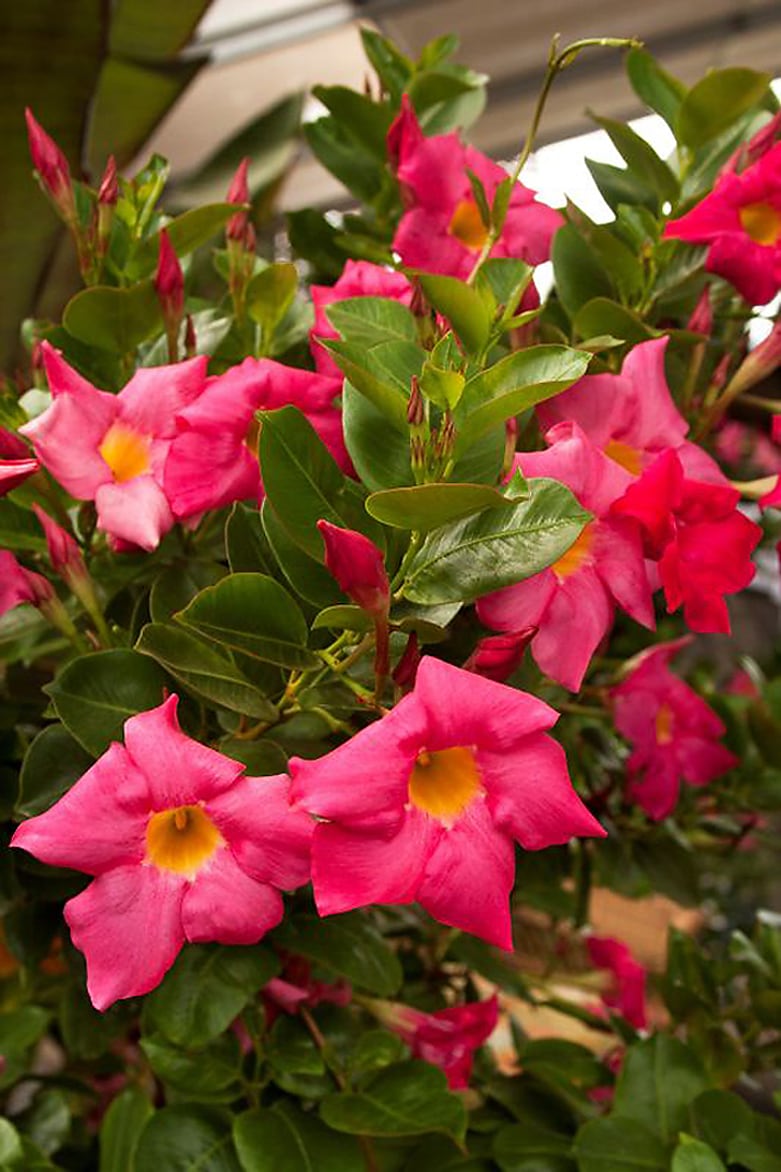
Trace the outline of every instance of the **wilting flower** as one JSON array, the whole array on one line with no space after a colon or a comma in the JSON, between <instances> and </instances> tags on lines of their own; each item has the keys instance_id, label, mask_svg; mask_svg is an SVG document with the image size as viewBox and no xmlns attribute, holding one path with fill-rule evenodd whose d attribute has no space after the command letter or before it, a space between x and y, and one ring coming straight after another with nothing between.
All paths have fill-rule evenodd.
<instances>
[{"instance_id":1,"label":"wilting flower","mask_svg":"<svg viewBox=\"0 0 781 1172\"><path fill-rule=\"evenodd\" d=\"M406 277L401 274L366 261L356 261L348 259L340 276L333 286L312 285L310 290L315 314L314 326L310 332L310 347L317 369L321 374L342 379L342 372L326 350L319 343L320 339L338 338L338 332L328 319L326 311L327 307L336 302L366 296L390 298L409 306L413 295L413 289Z\"/></svg>"},{"instance_id":2,"label":"wilting flower","mask_svg":"<svg viewBox=\"0 0 781 1172\"><path fill-rule=\"evenodd\" d=\"M603 835L603 830L572 788L562 747L543 733L556 721L557 713L536 698L430 657L421 659L414 688L387 715L320 760L290 760L293 802L318 817L313 836L313 884L317 908L323 916L374 903L420 903L439 921L480 936L502 947L512 947L509 896L514 877L514 841L530 851L565 842L575 835Z\"/></svg>"},{"instance_id":3,"label":"wilting flower","mask_svg":"<svg viewBox=\"0 0 781 1172\"><path fill-rule=\"evenodd\" d=\"M531 642L531 654L542 671L572 691L578 690L593 654L611 627L616 604L647 628L654 628L652 599L641 543L634 526L610 515L610 507L632 481L629 473L597 449L575 423L560 423L545 435L550 447L545 451L518 455L518 465L527 477L552 477L567 485L581 504L595 515L568 551L548 569L477 600L477 613L482 623L496 630L513 631L529 627L537 628Z\"/></svg>"},{"instance_id":4,"label":"wilting flower","mask_svg":"<svg viewBox=\"0 0 781 1172\"><path fill-rule=\"evenodd\" d=\"M309 879L310 819L289 807L287 777L241 778L244 766L183 735L176 716L178 696L171 695L161 706L134 716L125 723L125 746L114 743L54 806L18 827L11 843L50 865L70 867L95 876L85 890L66 904L64 913L75 946L86 955L88 992L95 1007L103 1011L117 999L144 994L158 984L186 941L245 945L255 943L283 917L282 889L293 889Z\"/></svg>"},{"instance_id":5,"label":"wilting flower","mask_svg":"<svg viewBox=\"0 0 781 1172\"><path fill-rule=\"evenodd\" d=\"M357 605L372 615L387 615L390 599L390 588L382 553L369 538L360 533L338 527L324 520L319 520L317 526L323 539L325 550L325 565L337 582L341 590Z\"/></svg>"},{"instance_id":6,"label":"wilting flower","mask_svg":"<svg viewBox=\"0 0 781 1172\"><path fill-rule=\"evenodd\" d=\"M464 145L456 133L424 137L409 99L405 96L402 110L388 133L388 146L407 209L400 222L392 246L405 265L432 272L467 278L489 234L474 196L468 173L469 169L482 182L489 206L492 202L499 184L508 178L507 172L473 147ZM513 188L501 235L490 252L493 257L516 257L536 266L549 258L552 237L564 221L560 213L535 199L534 192L517 182Z\"/></svg>"},{"instance_id":7,"label":"wilting flower","mask_svg":"<svg viewBox=\"0 0 781 1172\"><path fill-rule=\"evenodd\" d=\"M341 467L351 468L343 443L340 411L333 406L334 397L341 391L341 382L304 369L290 367L268 359L247 358L239 365L208 381L205 392L197 401L180 412L177 421L179 433L172 445L165 469L165 489L176 517L188 517L241 500L262 500L263 490L257 455L258 424L254 415L260 409L271 410L291 404L298 407L308 419Z\"/></svg>"},{"instance_id":8,"label":"wilting flower","mask_svg":"<svg viewBox=\"0 0 781 1172\"><path fill-rule=\"evenodd\" d=\"M764 304L771 300L781 287L781 143L776 143L758 157L754 163L741 172L725 171L718 178L712 191L686 214L668 223L663 234L665 238L677 238L694 243L709 245L706 263L707 270L725 277L750 304Z\"/></svg>"},{"instance_id":9,"label":"wilting flower","mask_svg":"<svg viewBox=\"0 0 781 1172\"><path fill-rule=\"evenodd\" d=\"M675 809L682 780L693 786L702 786L736 765L739 760L719 742L725 731L723 723L701 697L669 669L670 660L689 640L683 639L654 647L641 656L638 666L611 692L616 728L633 746L628 762L629 794L653 820L662 820Z\"/></svg>"},{"instance_id":10,"label":"wilting flower","mask_svg":"<svg viewBox=\"0 0 781 1172\"><path fill-rule=\"evenodd\" d=\"M647 1024L646 1009L646 993L647 973L644 967L636 960L627 946L614 938L588 935L585 942L591 962L595 968L607 970L611 976L610 984L600 992L604 1005L616 1010L636 1029L645 1029Z\"/></svg>"},{"instance_id":11,"label":"wilting flower","mask_svg":"<svg viewBox=\"0 0 781 1172\"><path fill-rule=\"evenodd\" d=\"M75 499L95 501L99 527L116 540L152 551L175 521L163 485L163 467L176 430L176 414L200 395L205 385L206 360L205 356L169 366L140 368L117 396L97 389L70 367L58 351L44 341L41 351L54 401L45 412L19 430L31 439L40 461Z\"/></svg>"},{"instance_id":12,"label":"wilting flower","mask_svg":"<svg viewBox=\"0 0 781 1172\"><path fill-rule=\"evenodd\" d=\"M495 995L488 999L451 1007L432 1013L427 1013L403 1004L373 999L367 1002L367 1008L387 1027L399 1035L410 1048L414 1056L439 1067L445 1075L452 1090L464 1089L468 1086L475 1050L486 1042L496 1027L498 1019L498 1002Z\"/></svg>"}]
</instances>

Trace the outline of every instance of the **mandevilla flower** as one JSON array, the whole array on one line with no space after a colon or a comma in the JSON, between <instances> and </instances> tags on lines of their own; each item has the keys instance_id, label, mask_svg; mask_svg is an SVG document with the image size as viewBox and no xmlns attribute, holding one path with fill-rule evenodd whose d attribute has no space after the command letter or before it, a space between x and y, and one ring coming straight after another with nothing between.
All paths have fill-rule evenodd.
<instances>
[{"instance_id":1,"label":"mandevilla flower","mask_svg":"<svg viewBox=\"0 0 781 1172\"><path fill-rule=\"evenodd\" d=\"M343 300L366 296L390 298L409 306L413 296L413 289L406 277L401 274L366 261L347 260L341 275L333 286L312 285L310 289L315 315L314 325L310 332L310 349L319 373L340 379L344 376L333 359L319 342L322 339L338 338L339 334L328 319L326 310L329 305Z\"/></svg>"},{"instance_id":2,"label":"mandevilla flower","mask_svg":"<svg viewBox=\"0 0 781 1172\"><path fill-rule=\"evenodd\" d=\"M450 1007L430 1014L403 1004L373 999L367 1002L367 1008L387 1027L399 1035L410 1048L413 1056L438 1066L446 1076L451 1090L465 1089L468 1085L476 1049L485 1043L496 1027L498 1020L498 1001L495 995L487 999Z\"/></svg>"},{"instance_id":3,"label":"mandevilla flower","mask_svg":"<svg viewBox=\"0 0 781 1172\"><path fill-rule=\"evenodd\" d=\"M759 305L769 302L781 287L781 143L776 143L757 158L756 162L739 173L733 170L722 172L710 193L685 215L667 223L663 234L665 238L676 238L695 243L709 245L706 268L728 280L750 304Z\"/></svg>"},{"instance_id":4,"label":"mandevilla flower","mask_svg":"<svg viewBox=\"0 0 781 1172\"><path fill-rule=\"evenodd\" d=\"M604 1005L616 1010L636 1029L645 1029L647 1024L646 1005L646 993L647 973L645 968L636 960L627 946L614 938L588 935L585 942L590 959L595 968L607 970L611 976L610 984L600 992Z\"/></svg>"},{"instance_id":5,"label":"mandevilla flower","mask_svg":"<svg viewBox=\"0 0 781 1172\"><path fill-rule=\"evenodd\" d=\"M634 747L628 761L629 795L653 820L662 820L675 809L682 780L693 786L702 786L736 765L739 760L718 741L725 733L725 726L703 699L669 669L670 660L689 640L685 638L651 648L641 656L638 664L611 693L616 728Z\"/></svg>"},{"instance_id":6,"label":"mandevilla flower","mask_svg":"<svg viewBox=\"0 0 781 1172\"><path fill-rule=\"evenodd\" d=\"M114 743L54 806L18 827L11 842L48 864L81 870L96 878L64 907L73 942L86 956L88 992L95 1007L103 1011L116 1000L146 993L158 984L186 941L245 945L255 943L283 917L282 889L292 889L308 881L311 819L288 805L288 777L242 777L244 766L183 735L176 716L178 697L172 694L160 707L136 715L124 723L125 745Z\"/></svg>"},{"instance_id":7,"label":"mandevilla flower","mask_svg":"<svg viewBox=\"0 0 781 1172\"><path fill-rule=\"evenodd\" d=\"M530 851L565 842L575 835L605 834L571 786L563 749L543 732L554 724L558 714L537 698L430 657L422 658L414 687L387 715L320 760L291 759L293 801L320 819L314 828L312 866L315 899L320 914L327 915L374 903L420 903L439 921L475 934L506 949L512 944L509 896L514 881L514 841Z\"/></svg>"},{"instance_id":8,"label":"mandevilla flower","mask_svg":"<svg viewBox=\"0 0 781 1172\"><path fill-rule=\"evenodd\" d=\"M207 358L201 357L173 365L138 369L126 386L116 395L98 390L69 366L60 353L44 341L41 351L54 401L45 412L19 430L32 440L38 459L76 499L95 501L99 526L114 540L152 551L175 521L163 486L163 466L176 430L176 413L199 396L204 389Z\"/></svg>"}]
</instances>

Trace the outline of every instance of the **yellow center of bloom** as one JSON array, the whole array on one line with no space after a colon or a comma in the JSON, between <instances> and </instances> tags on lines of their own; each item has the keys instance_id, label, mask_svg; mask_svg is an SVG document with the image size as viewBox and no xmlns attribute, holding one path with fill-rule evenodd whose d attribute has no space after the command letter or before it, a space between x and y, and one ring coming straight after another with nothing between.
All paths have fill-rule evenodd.
<instances>
[{"instance_id":1,"label":"yellow center of bloom","mask_svg":"<svg viewBox=\"0 0 781 1172\"><path fill-rule=\"evenodd\" d=\"M634 475L639 475L642 469L642 453L637 449L620 441L610 440L604 449L605 455Z\"/></svg>"},{"instance_id":2,"label":"yellow center of bloom","mask_svg":"<svg viewBox=\"0 0 781 1172\"><path fill-rule=\"evenodd\" d=\"M483 247L488 236L488 229L484 223L478 207L474 200L466 199L459 202L456 207L448 228L449 233L456 238L469 249L477 251Z\"/></svg>"},{"instance_id":3,"label":"yellow center of bloom","mask_svg":"<svg viewBox=\"0 0 781 1172\"><path fill-rule=\"evenodd\" d=\"M742 226L752 240L761 245L772 246L776 245L781 237L781 212L768 203L758 202L746 205L739 209L739 217Z\"/></svg>"},{"instance_id":4,"label":"yellow center of bloom","mask_svg":"<svg viewBox=\"0 0 781 1172\"><path fill-rule=\"evenodd\" d=\"M667 745L673 740L673 714L671 709L668 704L663 703L659 708L656 714L655 721L655 731L657 744L662 745Z\"/></svg>"},{"instance_id":5,"label":"yellow center of bloom","mask_svg":"<svg viewBox=\"0 0 781 1172\"><path fill-rule=\"evenodd\" d=\"M418 756L409 779L409 797L413 805L448 825L454 821L477 795L481 788L481 780L473 749L459 746L454 748L429 752L421 752Z\"/></svg>"},{"instance_id":6,"label":"yellow center of bloom","mask_svg":"<svg viewBox=\"0 0 781 1172\"><path fill-rule=\"evenodd\" d=\"M161 869L175 872L193 878L202 865L211 858L224 841L217 827L200 806L187 805L154 813L149 819L146 832L146 861Z\"/></svg>"},{"instance_id":7,"label":"yellow center of bloom","mask_svg":"<svg viewBox=\"0 0 781 1172\"><path fill-rule=\"evenodd\" d=\"M150 452L151 448L151 438L121 422L115 422L107 431L99 448L99 453L111 470L115 481L120 483L128 481L149 471L151 464Z\"/></svg>"},{"instance_id":8,"label":"yellow center of bloom","mask_svg":"<svg viewBox=\"0 0 781 1172\"><path fill-rule=\"evenodd\" d=\"M593 536L592 525L587 525L576 540L570 547L551 567L557 578L561 581L565 580L582 568L583 564L588 560L593 542Z\"/></svg>"}]
</instances>

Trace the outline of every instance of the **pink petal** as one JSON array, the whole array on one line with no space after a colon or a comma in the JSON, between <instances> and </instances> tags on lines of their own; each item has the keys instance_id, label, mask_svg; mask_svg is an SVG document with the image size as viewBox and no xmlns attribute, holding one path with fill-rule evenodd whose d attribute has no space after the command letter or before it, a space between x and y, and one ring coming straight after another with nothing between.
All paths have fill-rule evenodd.
<instances>
[{"instance_id":1,"label":"pink petal","mask_svg":"<svg viewBox=\"0 0 781 1172\"><path fill-rule=\"evenodd\" d=\"M162 536L173 526L174 518L163 490L151 475L141 475L123 482L112 482L103 484L97 488L94 496L98 517L98 526L109 535L151 552L158 546Z\"/></svg>"},{"instance_id":2,"label":"pink petal","mask_svg":"<svg viewBox=\"0 0 781 1172\"><path fill-rule=\"evenodd\" d=\"M614 607L606 589L593 567L586 565L559 583L538 632L531 644L532 655L540 670L571 691L578 691L593 655L612 625Z\"/></svg>"},{"instance_id":3,"label":"pink petal","mask_svg":"<svg viewBox=\"0 0 781 1172\"><path fill-rule=\"evenodd\" d=\"M599 517L605 515L613 501L622 496L633 479L629 472L604 454L574 421L565 421L554 426L544 435L549 448L545 451L520 454L519 464L526 477L551 477L568 486L583 506Z\"/></svg>"},{"instance_id":4,"label":"pink petal","mask_svg":"<svg viewBox=\"0 0 781 1172\"><path fill-rule=\"evenodd\" d=\"M133 762L123 746L113 742L108 749L65 795L48 810L22 823L13 836L12 845L22 848L49 865L66 867L96 875L113 868L141 862L145 852L145 834L150 805L150 792L146 779Z\"/></svg>"},{"instance_id":5,"label":"pink petal","mask_svg":"<svg viewBox=\"0 0 781 1172\"><path fill-rule=\"evenodd\" d=\"M99 876L80 894L65 905L64 913L75 947L84 953L87 963L87 987L93 1005L102 1012L118 999L145 994L157 986L173 963L184 941L181 917L181 906L186 884L185 878L150 866L118 867Z\"/></svg>"},{"instance_id":6,"label":"pink petal","mask_svg":"<svg viewBox=\"0 0 781 1172\"><path fill-rule=\"evenodd\" d=\"M172 438L176 433L176 414L201 395L206 385L207 356L200 356L179 363L159 367L139 368L117 397L119 405L119 417L133 428L145 434L159 438Z\"/></svg>"},{"instance_id":7,"label":"pink petal","mask_svg":"<svg viewBox=\"0 0 781 1172\"><path fill-rule=\"evenodd\" d=\"M242 437L238 438L229 430L220 430L216 427L209 433L196 430L185 431L175 438L171 444L164 471L165 494L175 515L179 517L187 517L240 500L257 499L261 486L258 462L248 449Z\"/></svg>"},{"instance_id":8,"label":"pink petal","mask_svg":"<svg viewBox=\"0 0 781 1172\"><path fill-rule=\"evenodd\" d=\"M675 406L667 381L665 371L665 356L669 338L665 336L640 343L630 350L623 364L621 375L631 381L636 409L630 426L621 438L640 450L659 450L666 447L678 448L682 444L689 426Z\"/></svg>"},{"instance_id":9,"label":"pink petal","mask_svg":"<svg viewBox=\"0 0 781 1172\"><path fill-rule=\"evenodd\" d=\"M631 775L628 794L654 821L661 821L672 813L677 803L680 789L680 778L675 765L668 755L659 755L651 762L641 775Z\"/></svg>"},{"instance_id":10,"label":"pink petal","mask_svg":"<svg viewBox=\"0 0 781 1172\"><path fill-rule=\"evenodd\" d=\"M683 778L691 785L704 785L738 765L740 760L723 745L706 740L700 737L684 735L676 739L675 745L678 764Z\"/></svg>"},{"instance_id":11,"label":"pink petal","mask_svg":"<svg viewBox=\"0 0 781 1172\"><path fill-rule=\"evenodd\" d=\"M480 621L491 629L508 632L539 626L557 589L557 579L549 568L516 584L494 592L477 600L476 609Z\"/></svg>"},{"instance_id":12,"label":"pink petal","mask_svg":"<svg viewBox=\"0 0 781 1172\"><path fill-rule=\"evenodd\" d=\"M14 555L9 550L0 550L0 616L15 607L24 603L35 602L38 596L35 587L35 579L39 576L28 570L19 563Z\"/></svg>"},{"instance_id":13,"label":"pink petal","mask_svg":"<svg viewBox=\"0 0 781 1172\"><path fill-rule=\"evenodd\" d=\"M243 870L262 883L268 883L284 890L292 890L309 881L311 845L314 823L311 817L303 811L290 805L290 781L286 775L259 778L241 777L226 790L208 801L205 808L228 842L235 858Z\"/></svg>"},{"instance_id":14,"label":"pink petal","mask_svg":"<svg viewBox=\"0 0 781 1172\"><path fill-rule=\"evenodd\" d=\"M636 621L653 630L656 625L651 591L639 533L630 523L623 523L619 517L612 521L599 522L594 528L594 544L593 549L598 574L618 604Z\"/></svg>"},{"instance_id":15,"label":"pink petal","mask_svg":"<svg viewBox=\"0 0 781 1172\"><path fill-rule=\"evenodd\" d=\"M276 889L247 875L228 848L224 848L217 851L208 864L201 869L193 882L185 891L181 909L182 926L187 940L194 943L213 941L231 945L247 945L256 943L282 920L284 909L282 898Z\"/></svg>"},{"instance_id":16,"label":"pink petal","mask_svg":"<svg viewBox=\"0 0 781 1172\"><path fill-rule=\"evenodd\" d=\"M37 459L31 457L22 459L0 460L0 496L4 495L22 484L25 480L39 469L40 465Z\"/></svg>"},{"instance_id":17,"label":"pink petal","mask_svg":"<svg viewBox=\"0 0 781 1172\"><path fill-rule=\"evenodd\" d=\"M551 399L537 405L536 410L541 427L546 430L561 422L574 420L597 448L603 449L612 438L625 432L633 412L634 404L631 383L624 375L600 374L585 376L565 391Z\"/></svg>"}]
</instances>

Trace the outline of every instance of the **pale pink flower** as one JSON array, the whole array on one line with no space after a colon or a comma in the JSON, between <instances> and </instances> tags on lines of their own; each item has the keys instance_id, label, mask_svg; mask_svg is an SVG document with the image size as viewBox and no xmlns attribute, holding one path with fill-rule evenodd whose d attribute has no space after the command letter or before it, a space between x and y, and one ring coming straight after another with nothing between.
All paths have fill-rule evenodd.
<instances>
[{"instance_id":1,"label":"pale pink flower","mask_svg":"<svg viewBox=\"0 0 781 1172\"><path fill-rule=\"evenodd\" d=\"M54 806L18 827L11 842L49 865L69 867L95 876L85 890L64 906L74 945L86 956L88 992L95 1007L103 1011L117 999L146 994L158 984L186 941L246 945L258 942L284 915L280 890L294 889L308 880L311 820L288 806L288 777L241 777L244 766L183 735L176 717L177 697L173 694L161 706L130 718L125 724L125 746L114 743Z\"/></svg>"},{"instance_id":2,"label":"pale pink flower","mask_svg":"<svg viewBox=\"0 0 781 1172\"><path fill-rule=\"evenodd\" d=\"M738 764L738 759L719 742L726 730L721 720L699 695L669 669L670 660L689 640L685 638L654 647L643 654L637 666L611 693L616 728L633 746L627 765L629 778L628 795L655 821L670 815L676 806L682 781L700 787Z\"/></svg>"},{"instance_id":3,"label":"pale pink flower","mask_svg":"<svg viewBox=\"0 0 781 1172\"><path fill-rule=\"evenodd\" d=\"M512 941L509 897L514 878L516 841L528 851L566 842L575 835L604 835L604 831L572 788L562 747L543 733L557 720L557 714L537 698L430 657L422 658L413 690L388 714L319 760L291 759L292 800L318 818L313 837L313 887L319 913L327 915L374 903L406 904L416 900L438 920L510 949Z\"/></svg>"},{"instance_id":4,"label":"pale pink flower","mask_svg":"<svg viewBox=\"0 0 781 1172\"><path fill-rule=\"evenodd\" d=\"M466 1003L430 1013L399 1003L377 1000L372 1000L367 1008L388 1028L399 1035L410 1048L413 1056L438 1066L446 1076L451 1090L465 1089L469 1083L475 1051L486 1042L496 1027L498 1020L498 1001L495 995L485 1000Z\"/></svg>"},{"instance_id":5,"label":"pale pink flower","mask_svg":"<svg viewBox=\"0 0 781 1172\"><path fill-rule=\"evenodd\" d=\"M163 486L163 467L176 431L176 414L204 390L207 358L201 357L173 365L138 369L126 386L116 395L99 390L70 367L59 352L44 341L41 348L53 401L45 412L19 430L32 440L38 459L75 499L95 501L99 527L115 540L152 551L174 523L173 515Z\"/></svg>"},{"instance_id":6,"label":"pale pink flower","mask_svg":"<svg viewBox=\"0 0 781 1172\"><path fill-rule=\"evenodd\" d=\"M348 259L338 280L331 286L312 285L310 290L315 314L314 326L310 332L310 347L317 370L322 374L342 380L343 374L328 352L319 343L321 339L337 338L339 334L327 318L326 308L337 301L367 296L389 298L410 306L414 290L406 277L401 274L369 262Z\"/></svg>"}]
</instances>

